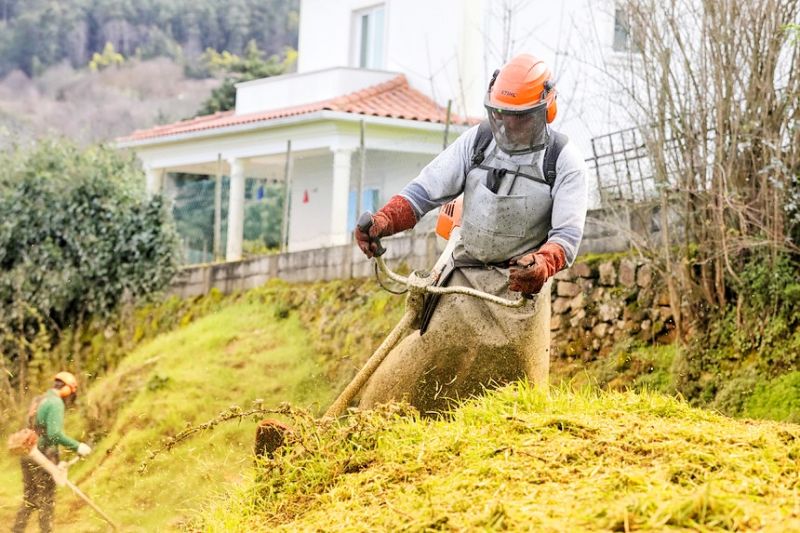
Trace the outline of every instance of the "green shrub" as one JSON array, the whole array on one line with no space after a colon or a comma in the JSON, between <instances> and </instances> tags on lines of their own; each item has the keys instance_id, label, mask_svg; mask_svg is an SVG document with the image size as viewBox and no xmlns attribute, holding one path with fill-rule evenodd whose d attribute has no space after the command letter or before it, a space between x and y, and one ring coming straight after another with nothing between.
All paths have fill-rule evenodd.
<instances>
[{"instance_id":1,"label":"green shrub","mask_svg":"<svg viewBox=\"0 0 800 533\"><path fill-rule=\"evenodd\" d=\"M745 404L753 393L757 385L762 379L758 374L757 369L751 366L722 383L719 390L711 405L723 413L730 416L741 415L744 408Z\"/></svg>"},{"instance_id":2,"label":"green shrub","mask_svg":"<svg viewBox=\"0 0 800 533\"><path fill-rule=\"evenodd\" d=\"M800 419L800 371L795 371L768 382L759 382L754 388L753 394L748 398L744 405L743 414L748 417L773 419L798 423Z\"/></svg>"},{"instance_id":3,"label":"green shrub","mask_svg":"<svg viewBox=\"0 0 800 533\"><path fill-rule=\"evenodd\" d=\"M56 345L64 329L73 329L79 337L92 317L104 319L112 316L122 303L145 299L167 287L177 270L175 232L160 197L146 198L143 189L144 177L133 160L108 147L93 147L83 150L65 141L46 141L28 150L18 150L0 158L0 212L4 213L0 227L0 349L16 384L25 384L28 361L42 356L30 341L45 332L49 337L49 345ZM68 351L56 365L73 358Z\"/></svg>"},{"instance_id":4,"label":"green shrub","mask_svg":"<svg viewBox=\"0 0 800 533\"><path fill-rule=\"evenodd\" d=\"M739 415L746 411L745 406L753 393L769 379L795 370L800 362L800 286L800 267L790 255L782 255L775 259L751 256L739 274L739 280L731 289L735 297L729 308L719 311L707 311L705 317L707 322L699 327L700 334L693 339L685 353L676 364L674 377L679 392L695 403L709 403L727 414Z\"/></svg>"},{"instance_id":5,"label":"green shrub","mask_svg":"<svg viewBox=\"0 0 800 533\"><path fill-rule=\"evenodd\" d=\"M672 371L675 359L679 356L681 350L679 344L653 346L648 349L642 348L635 355L644 363L641 367L642 371L634 381L634 389L639 390L646 390L668 394L675 394L675 388L674 377Z\"/></svg>"}]
</instances>

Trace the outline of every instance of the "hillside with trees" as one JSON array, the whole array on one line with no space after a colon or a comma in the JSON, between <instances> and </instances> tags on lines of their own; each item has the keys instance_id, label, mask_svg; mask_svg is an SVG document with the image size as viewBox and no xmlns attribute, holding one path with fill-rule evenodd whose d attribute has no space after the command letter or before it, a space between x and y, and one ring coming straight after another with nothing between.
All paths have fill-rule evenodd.
<instances>
[{"instance_id":1,"label":"hillside with trees","mask_svg":"<svg viewBox=\"0 0 800 533\"><path fill-rule=\"evenodd\" d=\"M297 48L298 0L273 0L269 1L247 0L155 0L144 2L128 0L0 0L0 77L18 68L31 77L41 74L48 67L65 62L76 68L87 65L95 53L101 53L108 42L124 57L150 58L170 57L176 60L196 61L207 48L241 54L251 39L269 54L279 53L287 46Z\"/></svg>"},{"instance_id":2,"label":"hillside with trees","mask_svg":"<svg viewBox=\"0 0 800 533\"><path fill-rule=\"evenodd\" d=\"M42 1L0 0L0 149L54 135L65 136L83 145L111 140L134 131L232 107L236 82L283 73L292 68L296 56L298 0L220 2L175 2L163 0L148 2L94 0Z\"/></svg>"},{"instance_id":3,"label":"hillside with trees","mask_svg":"<svg viewBox=\"0 0 800 533\"><path fill-rule=\"evenodd\" d=\"M120 65L92 72L87 67L76 69L66 64L60 64L48 69L38 77L30 78L19 70L13 71L0 81L0 148L29 144L38 139L64 136L82 145L107 141L129 134L135 130L194 116L199 108L221 82L218 78L192 79L185 76L183 67L169 58L163 57L145 61L129 60Z\"/></svg>"}]
</instances>

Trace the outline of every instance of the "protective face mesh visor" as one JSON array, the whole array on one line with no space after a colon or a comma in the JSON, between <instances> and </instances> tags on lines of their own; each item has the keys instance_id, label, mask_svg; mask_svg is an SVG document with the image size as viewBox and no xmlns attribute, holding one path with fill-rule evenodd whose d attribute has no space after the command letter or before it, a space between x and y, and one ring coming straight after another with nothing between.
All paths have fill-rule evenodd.
<instances>
[{"instance_id":1,"label":"protective face mesh visor","mask_svg":"<svg viewBox=\"0 0 800 533\"><path fill-rule=\"evenodd\" d=\"M508 154L518 154L534 152L544 149L548 140L547 123L546 119L547 113L547 103L543 101L526 109L516 110L505 109L493 106L487 101L485 105L488 115L490 126L495 140L499 148Z\"/></svg>"}]
</instances>

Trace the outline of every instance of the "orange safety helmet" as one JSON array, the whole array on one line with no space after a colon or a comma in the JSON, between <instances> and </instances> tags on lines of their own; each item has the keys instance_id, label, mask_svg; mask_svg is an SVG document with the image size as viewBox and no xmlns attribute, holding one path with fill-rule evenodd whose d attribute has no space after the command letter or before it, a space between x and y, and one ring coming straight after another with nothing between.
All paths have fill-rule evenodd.
<instances>
[{"instance_id":1,"label":"orange safety helmet","mask_svg":"<svg viewBox=\"0 0 800 533\"><path fill-rule=\"evenodd\" d=\"M62 371L54 376L54 380L61 381L64 385L56 391L62 399L76 393L78 388L78 382L74 375L70 372Z\"/></svg>"},{"instance_id":2,"label":"orange safety helmet","mask_svg":"<svg viewBox=\"0 0 800 533\"><path fill-rule=\"evenodd\" d=\"M542 60L528 54L522 54L515 57L494 73L487 92L484 104L488 113L490 125L496 142L501 149L510 154L531 152L543 149L547 142L548 133L546 125L552 122L557 114L556 91L550 70Z\"/></svg>"}]
</instances>

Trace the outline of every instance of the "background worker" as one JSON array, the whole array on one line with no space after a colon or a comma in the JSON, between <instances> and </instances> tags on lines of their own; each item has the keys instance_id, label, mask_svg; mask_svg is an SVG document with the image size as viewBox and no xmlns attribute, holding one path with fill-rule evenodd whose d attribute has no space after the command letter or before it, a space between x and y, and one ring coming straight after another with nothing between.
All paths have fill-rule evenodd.
<instances>
[{"instance_id":1,"label":"background worker","mask_svg":"<svg viewBox=\"0 0 800 533\"><path fill-rule=\"evenodd\" d=\"M28 415L28 426L38 434L37 448L54 464L59 464L59 446L63 446L83 456L89 455L91 448L86 444L80 443L64 434L63 429L65 402L70 404L74 403L78 388L78 382L74 375L68 372L59 372L54 378L54 386L44 394L33 400ZM12 532L17 533L24 533L29 517L35 510L39 511L39 531L46 532L52 531L52 526L55 498L55 482L51 476L31 459L26 456L21 458L21 464L24 488L24 500L18 512Z\"/></svg>"},{"instance_id":2,"label":"background worker","mask_svg":"<svg viewBox=\"0 0 800 533\"><path fill-rule=\"evenodd\" d=\"M441 285L473 287L501 297L514 298L513 291L535 296L533 304L514 310L462 295L444 295L422 330L410 334L393 349L365 386L359 406L366 408L392 400L405 399L423 413L437 413L448 408L452 401L480 393L486 385L501 384L526 376L538 386L546 385L549 372L550 322L550 278L575 259L583 233L588 195L585 162L575 145L549 127L557 113L555 84L546 63L530 55L516 56L493 75L485 99L488 121L467 131L423 169L421 173L374 215L368 234L356 228L355 236L361 250L371 258L377 249L374 240L412 228L423 215L463 194L462 240L453 253L450 269L442 275Z\"/></svg>"}]
</instances>

